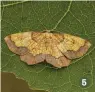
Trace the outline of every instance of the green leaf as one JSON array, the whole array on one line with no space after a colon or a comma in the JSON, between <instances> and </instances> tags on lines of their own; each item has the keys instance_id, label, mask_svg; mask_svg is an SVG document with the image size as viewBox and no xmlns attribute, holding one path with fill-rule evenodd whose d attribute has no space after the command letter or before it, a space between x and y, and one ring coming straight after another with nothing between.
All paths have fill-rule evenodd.
<instances>
[{"instance_id":1,"label":"green leaf","mask_svg":"<svg viewBox=\"0 0 95 92\"><path fill-rule=\"evenodd\" d=\"M24 80L29 84L30 88L35 89L43 90L51 92L93 92L93 90L95 90L95 44L95 2L86 1L82 2L60 1L61 2L56 1L54 2L48 1L45 2L41 1L29 2L23 1L25 2L21 2L13 1L15 2L9 1L11 2L5 1L7 2L3 1L1 2L2 6L2 16L1 14L2 20L2 36L1 40L2 50L2 63L1 67L3 72L9 72L13 73L17 76L16 77L20 78ZM26 31L30 29L34 31L42 31L47 29L52 30L52 28L56 32L62 32L70 34L79 36L82 38L88 39L91 42L92 46L88 52L82 57L78 59L74 60L70 66L66 68L56 69L50 65L45 63L41 63L36 65L30 66L21 61L18 55L16 55L9 50L4 40L4 37L10 34L15 33ZM83 79L86 78L87 80L87 84L86 86L82 86L82 79Z\"/></svg>"}]
</instances>

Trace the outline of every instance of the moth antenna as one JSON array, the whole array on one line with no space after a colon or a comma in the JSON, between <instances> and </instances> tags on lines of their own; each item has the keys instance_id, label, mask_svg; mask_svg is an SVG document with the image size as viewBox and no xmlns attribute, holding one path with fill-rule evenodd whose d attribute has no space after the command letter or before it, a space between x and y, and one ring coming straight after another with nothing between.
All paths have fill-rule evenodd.
<instances>
[{"instance_id":1,"label":"moth antenna","mask_svg":"<svg viewBox=\"0 0 95 92\"><path fill-rule=\"evenodd\" d=\"M50 30L43 30L43 34L45 32L50 33L52 31Z\"/></svg>"}]
</instances>

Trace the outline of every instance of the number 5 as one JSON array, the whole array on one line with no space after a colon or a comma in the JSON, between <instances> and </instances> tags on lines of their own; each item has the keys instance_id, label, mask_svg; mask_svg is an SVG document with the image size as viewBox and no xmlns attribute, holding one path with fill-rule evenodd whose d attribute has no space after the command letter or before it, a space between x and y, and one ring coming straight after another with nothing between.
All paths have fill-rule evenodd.
<instances>
[{"instance_id":1,"label":"number 5","mask_svg":"<svg viewBox=\"0 0 95 92\"><path fill-rule=\"evenodd\" d=\"M86 79L82 79L82 86L86 86L87 84L87 83Z\"/></svg>"}]
</instances>

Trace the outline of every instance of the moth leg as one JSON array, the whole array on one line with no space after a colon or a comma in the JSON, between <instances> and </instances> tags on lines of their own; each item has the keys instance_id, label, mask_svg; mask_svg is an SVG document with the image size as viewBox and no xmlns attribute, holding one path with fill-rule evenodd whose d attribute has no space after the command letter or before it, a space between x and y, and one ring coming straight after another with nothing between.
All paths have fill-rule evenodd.
<instances>
[{"instance_id":1,"label":"moth leg","mask_svg":"<svg viewBox=\"0 0 95 92\"><path fill-rule=\"evenodd\" d=\"M69 60L65 57L63 56L59 58L56 58L50 55L46 55L46 62L51 64L56 67L60 68L64 66L68 66L70 64L70 60Z\"/></svg>"},{"instance_id":2,"label":"moth leg","mask_svg":"<svg viewBox=\"0 0 95 92\"><path fill-rule=\"evenodd\" d=\"M44 61L45 60L45 56L42 54L41 54L34 56L30 53L28 53L28 54L20 56L21 60L25 62L29 65L31 65L39 63Z\"/></svg>"}]
</instances>

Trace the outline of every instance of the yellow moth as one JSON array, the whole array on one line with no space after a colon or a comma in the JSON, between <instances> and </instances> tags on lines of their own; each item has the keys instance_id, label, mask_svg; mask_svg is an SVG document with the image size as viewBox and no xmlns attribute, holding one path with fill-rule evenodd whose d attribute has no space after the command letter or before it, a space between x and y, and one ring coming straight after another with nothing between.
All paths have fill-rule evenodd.
<instances>
[{"instance_id":1,"label":"yellow moth","mask_svg":"<svg viewBox=\"0 0 95 92\"><path fill-rule=\"evenodd\" d=\"M8 36L7 36L4 38L10 50L15 53L19 55L20 55L20 59L25 62L29 65L37 64L38 63L42 62L46 62L51 64L56 67L60 68L62 67L69 66L70 63L72 59L78 58L82 56L87 52L91 45L90 42L79 37L68 34L56 33L52 33L47 31L45 32L37 32L29 31L31 32L27 32L12 34Z\"/></svg>"}]
</instances>

